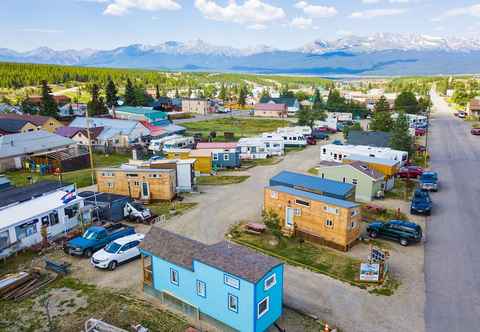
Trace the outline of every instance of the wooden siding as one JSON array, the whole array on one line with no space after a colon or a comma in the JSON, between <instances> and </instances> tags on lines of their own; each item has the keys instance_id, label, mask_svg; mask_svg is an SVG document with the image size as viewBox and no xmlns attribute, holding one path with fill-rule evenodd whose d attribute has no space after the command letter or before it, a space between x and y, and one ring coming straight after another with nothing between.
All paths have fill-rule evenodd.
<instances>
[{"instance_id":1,"label":"wooden siding","mask_svg":"<svg viewBox=\"0 0 480 332\"><path fill-rule=\"evenodd\" d=\"M99 192L103 192L129 196L136 199L140 199L141 195L141 188L140 183L145 182L149 183L150 197L151 200L172 200L175 196L176 180L176 176L174 171L159 170L158 172L135 170L127 170L97 169L96 174L97 184ZM136 174L138 176L131 176Z\"/></svg>"},{"instance_id":2,"label":"wooden siding","mask_svg":"<svg viewBox=\"0 0 480 332\"><path fill-rule=\"evenodd\" d=\"M63 124L54 118L52 117L48 117L48 119L43 123L42 128L44 130L48 132L54 133L56 132L58 128L63 127Z\"/></svg>"},{"instance_id":3,"label":"wooden siding","mask_svg":"<svg viewBox=\"0 0 480 332\"><path fill-rule=\"evenodd\" d=\"M188 153L190 152L185 152L181 151L183 152L171 152L167 153L167 159L195 159L196 161L194 165L194 170L197 172L204 174L211 174L212 170L212 156L192 156Z\"/></svg>"},{"instance_id":4,"label":"wooden siding","mask_svg":"<svg viewBox=\"0 0 480 332\"><path fill-rule=\"evenodd\" d=\"M399 163L395 166L390 166L378 163L369 162L365 162L368 166L368 167L381 173L385 175L385 179L387 179L397 174L399 167L400 163ZM349 158L344 158L342 163L351 163L354 161L347 159Z\"/></svg>"},{"instance_id":5,"label":"wooden siding","mask_svg":"<svg viewBox=\"0 0 480 332\"><path fill-rule=\"evenodd\" d=\"M346 250L356 241L360 234L360 224L361 220L360 211L360 207L352 208L346 208L330 205L319 201L315 201L308 199L277 191L275 195L271 195L273 190L265 187L264 194L264 209L267 211L274 211L279 217L283 229L285 226L286 207L300 210L300 215L294 214L293 221L294 219L295 230L313 235L324 240L326 244L331 243ZM304 206L296 203L297 199L311 203L309 207ZM330 213L325 211L325 207L336 209L337 213ZM334 223L332 227L326 226L326 220L330 220ZM355 222L355 228L351 228L351 222ZM356 211L356 215L352 216L354 210Z\"/></svg>"}]
</instances>

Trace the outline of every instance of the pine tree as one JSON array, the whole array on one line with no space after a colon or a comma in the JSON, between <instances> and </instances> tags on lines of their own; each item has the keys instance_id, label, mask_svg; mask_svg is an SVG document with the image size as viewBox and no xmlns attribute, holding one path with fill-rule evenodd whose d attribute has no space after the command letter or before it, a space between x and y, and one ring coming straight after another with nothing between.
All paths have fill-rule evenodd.
<instances>
[{"instance_id":1,"label":"pine tree","mask_svg":"<svg viewBox=\"0 0 480 332\"><path fill-rule=\"evenodd\" d=\"M404 112L400 112L393 126L391 139L390 140L390 147L397 150L410 152L411 154L412 150L413 140L409 132L409 124Z\"/></svg>"},{"instance_id":2,"label":"pine tree","mask_svg":"<svg viewBox=\"0 0 480 332\"><path fill-rule=\"evenodd\" d=\"M56 116L58 111L58 106L53 97L51 89L48 85L47 81L43 80L41 84L42 84L41 91L42 89L42 102L40 108L40 113L41 115L50 116Z\"/></svg>"},{"instance_id":3,"label":"pine tree","mask_svg":"<svg viewBox=\"0 0 480 332\"><path fill-rule=\"evenodd\" d=\"M156 99L158 100L160 97L160 93L159 86L157 83L155 87L156 89Z\"/></svg>"},{"instance_id":4,"label":"pine tree","mask_svg":"<svg viewBox=\"0 0 480 332\"><path fill-rule=\"evenodd\" d=\"M105 89L106 97L106 103L109 108L112 108L116 106L118 101L118 97L117 95L118 91L112 79L109 79Z\"/></svg>"},{"instance_id":5,"label":"pine tree","mask_svg":"<svg viewBox=\"0 0 480 332\"><path fill-rule=\"evenodd\" d=\"M222 99L220 100L225 101L227 96L227 93L226 88L224 83L223 82L219 93L219 99Z\"/></svg>"},{"instance_id":6,"label":"pine tree","mask_svg":"<svg viewBox=\"0 0 480 332\"><path fill-rule=\"evenodd\" d=\"M180 96L178 89L177 87L175 90L175 98L179 98Z\"/></svg>"},{"instance_id":7,"label":"pine tree","mask_svg":"<svg viewBox=\"0 0 480 332\"><path fill-rule=\"evenodd\" d=\"M389 104L385 97L383 95L376 103L374 109L373 115L369 126L369 130L391 132L393 125L393 121L391 117L390 109Z\"/></svg>"},{"instance_id":8,"label":"pine tree","mask_svg":"<svg viewBox=\"0 0 480 332\"><path fill-rule=\"evenodd\" d=\"M323 108L323 102L322 98L318 89L315 89L313 98L313 102L312 109L315 110L319 110Z\"/></svg>"},{"instance_id":9,"label":"pine tree","mask_svg":"<svg viewBox=\"0 0 480 332\"><path fill-rule=\"evenodd\" d=\"M301 126L308 126L313 129L314 125L315 125L315 121L321 121L325 120L326 116L325 112L321 109L314 109L310 110L303 108L302 108L298 111L297 115L298 117L297 124Z\"/></svg>"},{"instance_id":10,"label":"pine tree","mask_svg":"<svg viewBox=\"0 0 480 332\"><path fill-rule=\"evenodd\" d=\"M246 102L247 93L247 89L246 86L241 86L240 89L239 93L238 104L242 106L242 107L245 106Z\"/></svg>"},{"instance_id":11,"label":"pine tree","mask_svg":"<svg viewBox=\"0 0 480 332\"><path fill-rule=\"evenodd\" d=\"M127 79L127 81L125 89L125 105L132 106L136 106L136 102L135 89L130 79Z\"/></svg>"},{"instance_id":12,"label":"pine tree","mask_svg":"<svg viewBox=\"0 0 480 332\"><path fill-rule=\"evenodd\" d=\"M405 91L401 93L400 93L395 100L394 107L394 109L398 112L404 112L412 114L417 114L419 111L419 107L418 102L414 93L410 91Z\"/></svg>"},{"instance_id":13,"label":"pine tree","mask_svg":"<svg viewBox=\"0 0 480 332\"><path fill-rule=\"evenodd\" d=\"M104 101L103 97L100 97L100 90L99 86L96 83L92 85L91 90L90 92L92 97L90 102L88 102L87 107L88 113L90 116L94 116L108 113L108 110L104 102Z\"/></svg>"}]
</instances>

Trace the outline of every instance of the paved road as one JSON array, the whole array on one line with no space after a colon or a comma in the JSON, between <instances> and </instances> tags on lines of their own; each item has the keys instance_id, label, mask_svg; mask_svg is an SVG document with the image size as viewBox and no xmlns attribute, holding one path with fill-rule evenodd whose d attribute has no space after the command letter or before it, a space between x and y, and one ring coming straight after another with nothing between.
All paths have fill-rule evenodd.
<instances>
[{"instance_id":1,"label":"paved road","mask_svg":"<svg viewBox=\"0 0 480 332\"><path fill-rule=\"evenodd\" d=\"M425 251L425 267L426 301L425 308L426 330L431 332L446 331L450 332L461 331L480 331L480 179L479 175L480 165L480 137L475 137L469 134L469 124L453 117L453 112L443 100L432 92L432 97L436 110L433 117L430 141L431 163L432 169L439 172L441 183L441 191L432 195L435 206L434 216L429 220L428 235Z\"/></svg>"}]
</instances>

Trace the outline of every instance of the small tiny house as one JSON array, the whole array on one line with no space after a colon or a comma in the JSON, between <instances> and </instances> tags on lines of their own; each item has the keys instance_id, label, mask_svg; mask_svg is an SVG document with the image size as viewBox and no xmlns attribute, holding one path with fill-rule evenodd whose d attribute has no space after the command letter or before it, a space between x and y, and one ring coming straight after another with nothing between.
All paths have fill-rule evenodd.
<instances>
[{"instance_id":1,"label":"small tiny house","mask_svg":"<svg viewBox=\"0 0 480 332\"><path fill-rule=\"evenodd\" d=\"M157 160L153 161L146 165L144 164L139 166L148 168L157 169L163 168L164 169L176 169L176 188L177 192L191 192L196 190L196 177L194 168L196 161L195 159L166 159L164 160Z\"/></svg>"},{"instance_id":2,"label":"small tiny house","mask_svg":"<svg viewBox=\"0 0 480 332\"><path fill-rule=\"evenodd\" d=\"M265 149L267 150L268 156L282 156L284 155L284 151L285 145L283 137L281 135L274 133L263 133L261 137L262 137L263 140L265 145Z\"/></svg>"},{"instance_id":3,"label":"small tiny house","mask_svg":"<svg viewBox=\"0 0 480 332\"><path fill-rule=\"evenodd\" d=\"M275 213L279 218L282 229L282 233L287 236L292 236L297 235L313 241L328 245L346 251L350 248L360 235L360 224L361 220L360 209L360 205L356 203L300 190L284 186L274 186L265 187L264 194L264 210Z\"/></svg>"},{"instance_id":4,"label":"small tiny house","mask_svg":"<svg viewBox=\"0 0 480 332\"><path fill-rule=\"evenodd\" d=\"M194 159L196 160L195 165L195 171L202 174L211 174L212 172L212 153L208 150L191 150L188 156L188 158Z\"/></svg>"},{"instance_id":5,"label":"small tiny house","mask_svg":"<svg viewBox=\"0 0 480 332\"><path fill-rule=\"evenodd\" d=\"M240 167L240 153L239 149L235 148L229 149L213 149L209 150L212 154L212 166L217 169L236 168Z\"/></svg>"},{"instance_id":6,"label":"small tiny house","mask_svg":"<svg viewBox=\"0 0 480 332\"><path fill-rule=\"evenodd\" d=\"M248 160L255 159L265 159L269 156L267 149L265 145L265 141L260 137L254 137L250 138L241 138L238 142L238 146L240 150L240 158Z\"/></svg>"},{"instance_id":7,"label":"small tiny house","mask_svg":"<svg viewBox=\"0 0 480 332\"><path fill-rule=\"evenodd\" d=\"M355 201L369 202L376 198L384 196L385 186L385 176L381 173L373 169L369 168L367 164L357 161L347 164L341 164L330 162L321 162L318 170L318 174L322 179L326 179L349 183L355 185Z\"/></svg>"},{"instance_id":8,"label":"small tiny house","mask_svg":"<svg viewBox=\"0 0 480 332\"><path fill-rule=\"evenodd\" d=\"M283 186L330 197L345 200L353 200L355 196L355 186L351 184L325 179L319 177L286 171L282 171L270 179L269 186Z\"/></svg>"},{"instance_id":9,"label":"small tiny house","mask_svg":"<svg viewBox=\"0 0 480 332\"><path fill-rule=\"evenodd\" d=\"M141 245L143 272L143 288L146 293L159 299L164 305L189 317L201 325L203 321L221 331L264 332L282 316L283 296L283 263L276 259L256 252L248 248L224 241L210 246L181 236L158 227L152 227Z\"/></svg>"},{"instance_id":10,"label":"small tiny house","mask_svg":"<svg viewBox=\"0 0 480 332\"><path fill-rule=\"evenodd\" d=\"M348 157L343 159L343 163L351 163L355 161L359 161L364 163L368 165L368 167L383 174L385 182L385 190L390 190L394 188L395 182L395 176L398 172L400 168L400 162L395 160L389 159L370 157L363 156L357 155L351 155Z\"/></svg>"}]
</instances>

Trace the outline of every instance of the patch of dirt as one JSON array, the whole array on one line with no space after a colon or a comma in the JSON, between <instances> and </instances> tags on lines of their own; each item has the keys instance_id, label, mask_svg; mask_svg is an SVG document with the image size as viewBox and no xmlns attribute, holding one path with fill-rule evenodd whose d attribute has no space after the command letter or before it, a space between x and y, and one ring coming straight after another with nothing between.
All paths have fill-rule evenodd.
<instances>
[{"instance_id":1,"label":"patch of dirt","mask_svg":"<svg viewBox=\"0 0 480 332\"><path fill-rule=\"evenodd\" d=\"M81 291L63 287L63 288L52 289L45 296L37 297L34 301L33 310L42 313L42 315L47 316L47 303L48 305L48 311L51 317L51 318L76 312L77 310L86 308L88 305L88 299L82 295Z\"/></svg>"}]
</instances>

